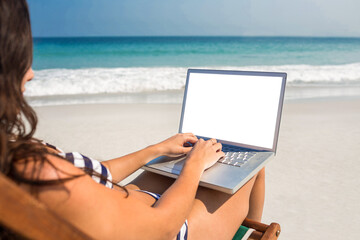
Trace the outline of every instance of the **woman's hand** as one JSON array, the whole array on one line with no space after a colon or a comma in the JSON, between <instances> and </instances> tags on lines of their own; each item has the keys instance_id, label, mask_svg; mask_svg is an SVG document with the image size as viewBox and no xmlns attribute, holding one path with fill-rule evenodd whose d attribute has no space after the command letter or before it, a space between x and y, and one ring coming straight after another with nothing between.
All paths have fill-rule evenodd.
<instances>
[{"instance_id":1,"label":"woman's hand","mask_svg":"<svg viewBox=\"0 0 360 240\"><path fill-rule=\"evenodd\" d=\"M162 155L173 157L179 156L185 154L186 154L191 151L192 147L187 143L195 144L198 140L196 136L194 134L190 133L179 133L157 144L157 146Z\"/></svg>"},{"instance_id":2,"label":"woman's hand","mask_svg":"<svg viewBox=\"0 0 360 240\"><path fill-rule=\"evenodd\" d=\"M206 142L205 140L200 138L195 145L190 153L187 158L187 162L192 163L196 163L196 164L201 166L204 170L210 167L216 163L219 159L225 155L222 151L222 144L218 143L216 139L210 139Z\"/></svg>"}]
</instances>

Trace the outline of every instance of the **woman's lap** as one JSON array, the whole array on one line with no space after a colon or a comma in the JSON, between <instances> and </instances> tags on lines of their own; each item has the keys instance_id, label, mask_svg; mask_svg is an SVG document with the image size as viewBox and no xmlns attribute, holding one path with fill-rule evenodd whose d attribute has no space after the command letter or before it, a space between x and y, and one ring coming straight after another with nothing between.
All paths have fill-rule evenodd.
<instances>
[{"instance_id":1,"label":"woman's lap","mask_svg":"<svg viewBox=\"0 0 360 240\"><path fill-rule=\"evenodd\" d=\"M172 185L175 180L176 179L174 179L147 171L145 171L142 173L137 177L128 185L126 186L133 185L139 188L139 189L148 191L160 194L162 194Z\"/></svg>"},{"instance_id":2,"label":"woman's lap","mask_svg":"<svg viewBox=\"0 0 360 240\"><path fill-rule=\"evenodd\" d=\"M249 182L244 185L240 190L233 195L231 195L204 188L199 188L193 207L188 218L189 224L189 233L190 239L232 239L238 229L248 213L249 205L249 198L252 187L256 178L252 178Z\"/></svg>"},{"instance_id":3,"label":"woman's lap","mask_svg":"<svg viewBox=\"0 0 360 240\"><path fill-rule=\"evenodd\" d=\"M243 186L240 190L233 195L227 194L207 188L199 187L192 209L188 217L189 229L189 239L231 239L247 215L249 208L249 200L251 191L256 178L254 176L250 181ZM161 194L169 188L175 180L171 178L148 172L144 172L130 183L143 190Z\"/></svg>"}]
</instances>

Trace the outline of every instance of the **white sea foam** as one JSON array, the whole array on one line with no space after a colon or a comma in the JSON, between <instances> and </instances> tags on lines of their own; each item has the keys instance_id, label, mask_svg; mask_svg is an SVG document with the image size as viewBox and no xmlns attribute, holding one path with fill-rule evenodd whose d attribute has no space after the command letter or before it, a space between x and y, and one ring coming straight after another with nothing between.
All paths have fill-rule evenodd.
<instances>
[{"instance_id":1,"label":"white sea foam","mask_svg":"<svg viewBox=\"0 0 360 240\"><path fill-rule=\"evenodd\" d=\"M48 69L35 71L35 79L26 85L26 96L30 97L41 96L88 94L113 93L135 93L172 90L179 90L183 88L185 84L187 68L181 67L150 67L148 68L100 68L78 69ZM308 65L257 66L237 67L205 67L213 69L242 70L263 71L279 71L288 73L288 84L348 84L360 82L360 63L340 65L324 65L320 66Z\"/></svg>"}]
</instances>

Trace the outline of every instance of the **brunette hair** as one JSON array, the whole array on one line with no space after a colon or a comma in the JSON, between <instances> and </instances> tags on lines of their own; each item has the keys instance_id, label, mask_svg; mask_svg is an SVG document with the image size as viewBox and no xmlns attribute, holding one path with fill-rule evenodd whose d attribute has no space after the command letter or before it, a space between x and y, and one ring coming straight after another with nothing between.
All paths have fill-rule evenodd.
<instances>
[{"instance_id":1,"label":"brunette hair","mask_svg":"<svg viewBox=\"0 0 360 240\"><path fill-rule=\"evenodd\" d=\"M59 155L49 152L45 146L38 140L33 137L38 122L37 117L33 109L29 106L22 93L21 88L22 79L27 71L31 67L33 53L32 38L28 6L25 0L0 0L0 171L7 176L19 183L25 183L34 186L57 184L82 176L85 174L95 175L103 179L102 175L98 174L91 169L84 168L85 173L79 175L74 175L68 174L69 177L60 179L48 180L39 180L40 171L45 162L49 164L58 171L64 172L56 167L46 158L48 154L61 158ZM25 161L25 167L29 161L36 161L37 171L34 163L31 177L25 177L23 172L17 172L13 164L20 161ZM128 193L127 190L123 188Z\"/></svg>"},{"instance_id":2,"label":"brunette hair","mask_svg":"<svg viewBox=\"0 0 360 240\"><path fill-rule=\"evenodd\" d=\"M0 97L0 171L6 175L11 177L15 180L21 181L21 177L17 174L13 175L13 162L17 160L27 158L29 154L43 158L45 152L39 148L35 147L35 144L31 144L31 140L36 129L37 121L36 114L26 101L23 96L21 89L21 83L26 71L32 66L32 38L30 24L30 20L27 3L23 0L11 1L13 0L1 0L0 3ZM29 131L27 131L23 118L29 123Z\"/></svg>"},{"instance_id":3,"label":"brunette hair","mask_svg":"<svg viewBox=\"0 0 360 240\"><path fill-rule=\"evenodd\" d=\"M84 168L85 174L75 175L66 173L68 177L59 179L47 180L43 180L39 179L40 172L45 162L58 171L65 172L52 164L47 158L49 154L61 158L59 155L49 152L45 146L38 140L33 137L36 129L38 120L34 110L30 107L25 99L21 90L22 81L26 72L30 69L32 62L33 51L29 12L26 0L0 0L0 169L1 173L7 176L18 183L25 183L30 185L32 189L37 186L60 184L64 182L87 174L91 175L95 175L106 181L110 181L91 169ZM25 177L24 171L20 172L14 167L15 163L21 161L25 162L25 170L28 165L29 161L34 161L30 176ZM22 239L22 237L5 228L0 225L0 239ZM126 192L128 196L128 190L122 187Z\"/></svg>"},{"instance_id":4,"label":"brunette hair","mask_svg":"<svg viewBox=\"0 0 360 240\"><path fill-rule=\"evenodd\" d=\"M26 183L34 185L42 185L53 184L59 182L58 180L43 181L38 179L40 171L36 172L34 167L30 178L25 178L24 173L20 173L14 168L14 163L18 161L25 161L25 169L29 160L35 161L39 161L40 165L40 169L45 162L51 163L47 160L46 155L51 153L41 144L39 140L33 138L36 128L38 120L34 111L25 100L21 90L22 81L25 74L32 64L32 37L30 23L30 18L27 4L25 0L0 0L0 171L5 175L11 178L18 183ZM69 180L75 177L70 175ZM26 126L26 121L28 124L28 130Z\"/></svg>"}]
</instances>

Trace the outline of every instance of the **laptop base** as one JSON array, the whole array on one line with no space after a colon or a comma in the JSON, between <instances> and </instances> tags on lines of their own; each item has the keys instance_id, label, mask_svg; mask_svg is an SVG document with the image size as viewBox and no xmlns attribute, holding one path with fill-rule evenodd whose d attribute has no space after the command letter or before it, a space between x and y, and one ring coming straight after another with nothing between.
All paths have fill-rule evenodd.
<instances>
[{"instance_id":1,"label":"laptop base","mask_svg":"<svg viewBox=\"0 0 360 240\"><path fill-rule=\"evenodd\" d=\"M265 164L269 161L274 154L273 152L261 152L256 154L247 164L241 167L237 167L230 165L219 163L218 162L204 172L200 180L200 186L209 188L230 194L234 194L239 189L247 182L258 172L263 168ZM141 168L145 170L176 179L181 172L186 156L172 157L162 156L153 160Z\"/></svg>"}]
</instances>

